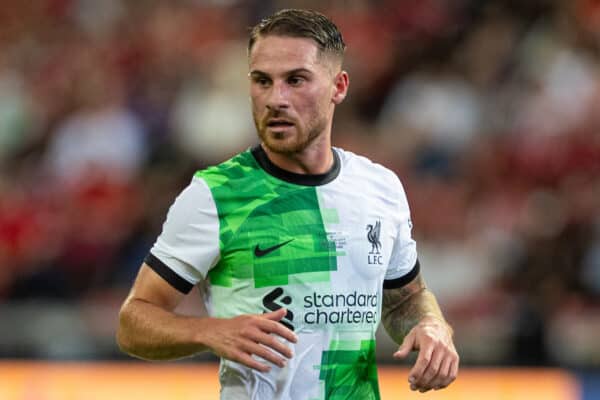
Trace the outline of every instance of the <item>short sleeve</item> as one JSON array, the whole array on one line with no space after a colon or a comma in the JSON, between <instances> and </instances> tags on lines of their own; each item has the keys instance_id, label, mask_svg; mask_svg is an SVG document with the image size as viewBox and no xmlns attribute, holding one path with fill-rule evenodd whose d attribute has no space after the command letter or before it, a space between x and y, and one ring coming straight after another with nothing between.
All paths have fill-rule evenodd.
<instances>
[{"instance_id":1,"label":"short sleeve","mask_svg":"<svg viewBox=\"0 0 600 400\"><path fill-rule=\"evenodd\" d=\"M419 268L417 257L416 243L411 234L412 229L412 225L409 208L405 192L399 180L398 183L397 229L397 236L395 241L387 270L385 276L384 287L389 288L402 286L410 281L417 275Z\"/></svg>"},{"instance_id":2,"label":"short sleeve","mask_svg":"<svg viewBox=\"0 0 600 400\"><path fill-rule=\"evenodd\" d=\"M162 231L145 260L148 265L175 288L184 293L189 292L193 286L201 280L206 278L208 271L219 261L219 223L218 214L215 203L209 188L202 178L195 177L187 188L183 190L169 209Z\"/></svg>"}]
</instances>

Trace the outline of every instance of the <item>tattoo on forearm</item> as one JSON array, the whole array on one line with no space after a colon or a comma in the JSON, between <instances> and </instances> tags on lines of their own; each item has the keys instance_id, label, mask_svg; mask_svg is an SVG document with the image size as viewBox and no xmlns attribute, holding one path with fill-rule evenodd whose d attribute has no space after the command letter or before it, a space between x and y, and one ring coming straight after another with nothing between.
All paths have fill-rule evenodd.
<instances>
[{"instance_id":1,"label":"tattoo on forearm","mask_svg":"<svg viewBox=\"0 0 600 400\"><path fill-rule=\"evenodd\" d=\"M383 290L382 321L386 330L393 340L399 344L401 343L407 333L425 316L432 316L443 320L443 317L434 295L428 290L422 277L419 274L412 282L400 288Z\"/></svg>"}]
</instances>

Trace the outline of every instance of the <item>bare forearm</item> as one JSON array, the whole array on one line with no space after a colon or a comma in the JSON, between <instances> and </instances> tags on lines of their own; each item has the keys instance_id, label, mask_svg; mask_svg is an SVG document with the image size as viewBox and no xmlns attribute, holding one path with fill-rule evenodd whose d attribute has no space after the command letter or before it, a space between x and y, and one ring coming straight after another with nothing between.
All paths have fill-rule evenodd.
<instances>
[{"instance_id":1,"label":"bare forearm","mask_svg":"<svg viewBox=\"0 0 600 400\"><path fill-rule=\"evenodd\" d=\"M447 387L457 376L459 364L459 357L452 339L453 333L452 329L445 321L435 296L426 287L422 276L418 274L411 282L400 288L383 289L382 319L388 333L400 346L394 354L396 359L404 359L413 351L418 351L418 356L408 378L411 390L428 391L432 389L438 390Z\"/></svg>"},{"instance_id":2,"label":"bare forearm","mask_svg":"<svg viewBox=\"0 0 600 400\"><path fill-rule=\"evenodd\" d=\"M436 319L444 322L444 318L436 299L432 292L428 290L422 278L420 276L405 287L391 290L383 290L382 321L386 330L390 336L396 343L400 344L408 332L416 325L428 317Z\"/></svg>"},{"instance_id":3,"label":"bare forearm","mask_svg":"<svg viewBox=\"0 0 600 400\"><path fill-rule=\"evenodd\" d=\"M209 349L202 342L199 335L204 325L209 323L208 318L199 318L180 316L175 314L143 300L134 299L126 302L119 315L119 326L117 334L117 340L120 348L125 352L136 357L152 360L169 360L190 356Z\"/></svg>"}]
</instances>

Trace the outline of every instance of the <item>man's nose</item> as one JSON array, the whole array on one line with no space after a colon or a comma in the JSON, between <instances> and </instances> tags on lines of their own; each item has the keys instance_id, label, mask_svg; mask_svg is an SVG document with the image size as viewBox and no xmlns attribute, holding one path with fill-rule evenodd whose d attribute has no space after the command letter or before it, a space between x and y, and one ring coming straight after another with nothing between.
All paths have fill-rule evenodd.
<instances>
[{"instance_id":1,"label":"man's nose","mask_svg":"<svg viewBox=\"0 0 600 400\"><path fill-rule=\"evenodd\" d=\"M274 111L284 109L289 108L288 89L284 83L274 83L272 86L268 96L267 108Z\"/></svg>"}]
</instances>

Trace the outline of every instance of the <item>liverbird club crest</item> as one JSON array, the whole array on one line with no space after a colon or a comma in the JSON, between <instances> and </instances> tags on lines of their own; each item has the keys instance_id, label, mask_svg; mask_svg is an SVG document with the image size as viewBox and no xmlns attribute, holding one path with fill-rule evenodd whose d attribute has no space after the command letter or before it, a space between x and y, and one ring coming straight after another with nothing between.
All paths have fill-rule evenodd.
<instances>
[{"instance_id":1,"label":"liverbird club crest","mask_svg":"<svg viewBox=\"0 0 600 400\"><path fill-rule=\"evenodd\" d=\"M371 245L371 249L368 255L368 264L373 265L382 265L382 257L380 253L381 246L380 237L381 223L378 219L374 225L370 224L366 225L367 233L367 238Z\"/></svg>"}]
</instances>

